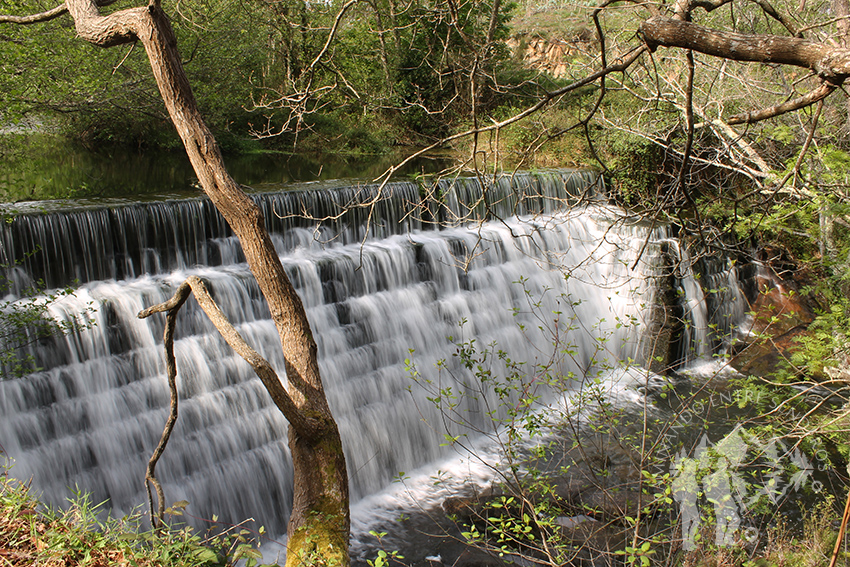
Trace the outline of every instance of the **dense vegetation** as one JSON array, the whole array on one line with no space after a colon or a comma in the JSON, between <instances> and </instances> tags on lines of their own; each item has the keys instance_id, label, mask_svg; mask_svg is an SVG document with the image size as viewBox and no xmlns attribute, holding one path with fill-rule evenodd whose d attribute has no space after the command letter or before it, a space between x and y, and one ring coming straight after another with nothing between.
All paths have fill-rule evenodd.
<instances>
[{"instance_id":1,"label":"dense vegetation","mask_svg":"<svg viewBox=\"0 0 850 567\"><path fill-rule=\"evenodd\" d=\"M38 565L49 567L114 567L211 567L231 565L240 560L249 566L257 565L259 555L253 543L264 531L253 532L242 526L214 526L202 536L185 527L156 532L142 527L143 516L137 512L121 519L103 517L103 503L92 502L89 496L79 491L70 499L66 508L61 510L44 506L32 495L28 486L9 476L9 471L4 468L0 477L0 557L5 565L15 567ZM181 515L183 505L178 503L168 511L176 517Z\"/></svg>"},{"instance_id":2,"label":"dense vegetation","mask_svg":"<svg viewBox=\"0 0 850 567\"><path fill-rule=\"evenodd\" d=\"M421 1L403 5L393 1L360 2L346 10L332 39L331 35L341 2L311 3L290 0L231 2L214 1L173 6L175 29L188 74L205 115L226 151L246 150L247 139L274 137L272 145L289 149L296 143L305 150L325 148L356 153L376 153L396 144L413 144L449 132L455 123L470 117L468 77L474 62L475 73L506 86L504 94L493 88L479 104L491 108L516 91L517 66L508 64L509 55L501 42L508 33L507 24L513 5L504 3L488 40L489 3L462 2L457 14ZM178 145L152 79L144 53L140 49L101 50L74 40L69 19L58 19L39 27L3 29L4 60L0 64L0 101L5 121L14 123L26 117L51 126L96 148L116 144L144 147L170 147ZM478 56L482 45L493 40L500 42L484 58Z\"/></svg>"}]
</instances>

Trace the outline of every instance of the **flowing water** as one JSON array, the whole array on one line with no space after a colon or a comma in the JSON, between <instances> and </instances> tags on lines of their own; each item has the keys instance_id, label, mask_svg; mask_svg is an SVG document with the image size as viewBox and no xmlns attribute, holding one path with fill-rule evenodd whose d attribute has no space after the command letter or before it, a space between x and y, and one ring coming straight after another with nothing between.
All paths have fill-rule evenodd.
<instances>
[{"instance_id":1,"label":"flowing water","mask_svg":"<svg viewBox=\"0 0 850 567\"><path fill-rule=\"evenodd\" d=\"M393 498L392 481L400 471L429 470L454 457L444 446L441 414L412 381L406 360L414 358L421 381L456 379L455 388L467 387L471 378L457 367L455 342L474 339L477 345L496 344L516 361L537 362L550 358L554 339L571 354L555 361L557 371L577 379L631 358L641 364L647 347L642 332L655 295L663 248L674 242L664 227L650 228L606 203L595 174L555 170L489 179L483 189L477 179L444 180L432 187L406 182L257 195L284 266L303 300L319 347L320 368L332 410L341 428L350 474L356 539L369 529L369 517ZM0 241L6 262L20 260L7 274L16 294L38 279L53 289L78 280L80 289L49 307L59 321L86 316L93 328L28 346L40 371L0 382L0 445L14 461L13 475L32 480L46 501L61 504L75 486L91 492L96 501L108 499L115 515L144 504L144 467L165 423L169 402L161 345L164 317L137 320L138 311L166 300L189 274L202 277L237 330L284 375L282 353L276 331L234 238L207 200L193 199L23 214L3 227ZM188 500L192 516L235 522L251 516L275 535L284 533L292 495L292 475L286 443L286 423L249 367L230 351L192 300L179 316L176 337L180 418L158 470L168 501ZM707 331L719 308L728 326L744 317L734 269L722 262L710 270L729 294L721 301L707 302L686 259L679 277L688 327L685 350L703 354L721 345ZM472 430L491 425L482 407L469 400L464 408ZM437 499L423 483L413 491L420 500ZM421 200L429 192L440 200Z\"/></svg>"}]
</instances>

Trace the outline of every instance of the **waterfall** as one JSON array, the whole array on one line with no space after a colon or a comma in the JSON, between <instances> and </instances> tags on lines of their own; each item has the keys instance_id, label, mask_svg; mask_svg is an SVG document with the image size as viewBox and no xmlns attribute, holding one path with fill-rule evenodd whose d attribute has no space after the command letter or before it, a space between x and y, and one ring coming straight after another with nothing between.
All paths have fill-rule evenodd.
<instances>
[{"instance_id":1,"label":"waterfall","mask_svg":"<svg viewBox=\"0 0 850 567\"><path fill-rule=\"evenodd\" d=\"M423 379L438 380L437 361L451 365L455 341L474 338L478 345L495 344L516 360L533 363L552 349L553 335L568 343L570 355L558 361L558 373L580 377L627 359L641 360L641 333L628 321L644 324L645 306L656 299L652 283L661 244L671 239L666 228L645 227L593 195L593 174L558 171L503 177L483 185L476 179L447 180L431 186L408 183L257 195L286 270L301 297L318 344L321 375L343 437L354 503L382 489L401 471L411 471L445 455L442 433L431 428L440 414L413 385L404 363L413 350ZM90 329L27 346L39 370L21 378L0 381L0 445L14 463L13 475L32 480L46 501L61 505L74 485L91 492L95 501L109 500L115 515L144 503L144 466L163 429L169 405L161 345L164 317L137 320L138 311L167 299L188 275L200 275L241 335L283 375L282 350L272 321L235 240L207 201L201 199L21 215L3 229L0 241L6 258L21 258L22 251L39 250L7 272L20 288L39 278L54 287L83 281L77 292L50 305L51 315L62 321L84 314L94 323ZM254 517L272 533L284 533L292 494L292 473L286 443L286 423L247 364L232 353L192 299L178 318L176 337L180 418L158 470L168 501L188 500L192 516L232 521ZM473 427L488 424L482 411L468 407ZM709 302L703 299L690 307L695 322Z\"/></svg>"},{"instance_id":2,"label":"waterfall","mask_svg":"<svg viewBox=\"0 0 850 567\"><path fill-rule=\"evenodd\" d=\"M44 203L45 213L22 215L16 222L0 224L0 265L16 267L9 276L16 294L36 280L51 288L108 279L129 279L149 274L158 274L199 265L214 266L245 261L229 229L209 200L200 198L67 210L59 204ZM299 238L331 244L349 244L407 233L414 230L433 229L465 219L471 220L551 213L566 204L598 194L599 179L595 173L565 170L528 175L503 176L482 184L476 178L440 179L432 184L409 182L358 185L329 189L310 189L252 195L262 210L278 251L282 253L304 244ZM8 214L20 212L11 204ZM306 233L295 228L312 230Z\"/></svg>"},{"instance_id":3,"label":"waterfall","mask_svg":"<svg viewBox=\"0 0 850 567\"><path fill-rule=\"evenodd\" d=\"M702 250L693 253L684 242L670 239L667 243L673 254L673 270L676 275L683 326L680 347L676 357L684 365L715 354L726 354L733 341L739 337L739 327L745 324L748 303L739 280L738 269L734 261L726 254Z\"/></svg>"}]
</instances>

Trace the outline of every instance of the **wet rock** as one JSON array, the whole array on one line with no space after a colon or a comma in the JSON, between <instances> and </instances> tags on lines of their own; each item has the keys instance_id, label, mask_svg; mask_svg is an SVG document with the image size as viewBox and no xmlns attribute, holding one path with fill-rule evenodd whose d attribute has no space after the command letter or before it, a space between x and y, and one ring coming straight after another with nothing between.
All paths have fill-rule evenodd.
<instances>
[{"instance_id":1,"label":"wet rock","mask_svg":"<svg viewBox=\"0 0 850 567\"><path fill-rule=\"evenodd\" d=\"M597 490L581 493L581 504L588 514L600 519L621 521L626 517L636 517L640 508L646 505L649 497L643 494L634 487L616 487L604 490Z\"/></svg>"},{"instance_id":2,"label":"wet rock","mask_svg":"<svg viewBox=\"0 0 850 567\"><path fill-rule=\"evenodd\" d=\"M442 504L442 508L446 515L460 522L469 522L480 517L489 503L505 494L491 487L478 493L467 496L459 496L447 497Z\"/></svg>"},{"instance_id":3,"label":"wet rock","mask_svg":"<svg viewBox=\"0 0 850 567\"><path fill-rule=\"evenodd\" d=\"M540 469L556 469L548 478L535 477L527 479L531 488L523 495L533 504L548 500L555 525L534 533L538 541L547 534L553 537L552 528L571 546L569 564L578 567L598 567L617 564L619 557L613 553L624 548L629 529L625 516L636 517L639 506L645 506L651 497L640 493L641 473L637 463L642 462L634 451L615 442L607 435L590 434L582 437L580 447L568 447L551 456L553 460L534 463ZM477 524L481 530L486 518L495 515L510 515L519 518L523 510L519 490L516 486L497 485L473 495L453 496L442 502L442 509L460 524ZM439 549L444 564L472 567L502 565L510 561L522 564L520 556L497 558L476 551L461 555L458 549ZM516 499L508 507L491 508L491 502L512 496ZM516 549L517 553L533 556L536 552L533 545L527 549Z\"/></svg>"},{"instance_id":4,"label":"wet rock","mask_svg":"<svg viewBox=\"0 0 850 567\"><path fill-rule=\"evenodd\" d=\"M598 480L589 475L578 475L574 476L560 476L549 479L549 483L552 489L552 494L560 501L570 503L578 503L581 493L597 488L599 484Z\"/></svg>"},{"instance_id":5,"label":"wet rock","mask_svg":"<svg viewBox=\"0 0 850 567\"><path fill-rule=\"evenodd\" d=\"M769 376L800 347L796 339L807 332L808 325L814 320L814 313L804 296L796 292L797 284L792 281L783 281L768 271L761 271L754 276L752 284L757 291L751 299L750 310L753 314L751 333L735 350L731 363L733 367L741 373L762 376Z\"/></svg>"}]
</instances>

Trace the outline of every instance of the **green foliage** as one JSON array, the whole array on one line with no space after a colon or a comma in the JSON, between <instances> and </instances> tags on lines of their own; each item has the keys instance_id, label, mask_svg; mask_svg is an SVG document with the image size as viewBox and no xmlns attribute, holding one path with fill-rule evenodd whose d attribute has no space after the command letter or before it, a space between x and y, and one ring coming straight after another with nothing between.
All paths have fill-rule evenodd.
<instances>
[{"instance_id":1,"label":"green foliage","mask_svg":"<svg viewBox=\"0 0 850 567\"><path fill-rule=\"evenodd\" d=\"M796 343L802 347L791 354L790 365L796 372L811 378L824 378L827 370L838 366L840 361L835 355L847 349L847 341L850 336L850 297L830 297L830 303L827 309L820 313L809 327L807 333L798 337ZM786 368L780 368L779 372L788 372Z\"/></svg>"},{"instance_id":2,"label":"green foliage","mask_svg":"<svg viewBox=\"0 0 850 567\"><path fill-rule=\"evenodd\" d=\"M310 127L314 134L304 137L299 143L300 150L322 152L333 146L335 153L355 159L360 156L372 156L387 153L393 142L392 128L378 117L369 117L357 114L350 114L344 111L334 111L315 115L310 118Z\"/></svg>"},{"instance_id":3,"label":"green foliage","mask_svg":"<svg viewBox=\"0 0 850 567\"><path fill-rule=\"evenodd\" d=\"M439 361L437 366L446 377L433 382L424 379L410 358L406 362L410 375L426 392L427 400L438 408L445 428L445 445L468 447L468 428L490 437L498 444L501 462L491 464L496 479L489 495L482 497L467 517L457 517L462 536L467 542L502 556L520 557L545 565L562 565L574 559L583 547L575 533L559 524L559 518L581 514L604 514L599 510L584 508L566 500L556 487L560 479L570 477L573 467L587 471L566 456L588 453L601 456L606 450L631 451L641 446L641 436L629 427L622 410L609 400L602 376L614 369L608 358L608 339L603 336L596 341L597 354L591 357L593 372L578 388L572 373L561 374L558 360L574 358L578 347L570 342L571 332L578 328L565 313L554 313L566 326L559 331L556 353L544 363L530 364L516 361L493 343L481 348L475 339L455 339L455 350L450 360ZM644 501L647 515L660 504L671 502L664 485L670 479L661 474L648 474L643 484L647 494ZM604 462L590 467L594 485L605 486L609 472ZM483 413L490 426L472 426L472 417ZM649 557L655 552L642 544L634 556ZM569 399L563 406L542 403L544 398ZM540 307L527 291L531 308ZM619 326L631 326L637 322L621 321ZM640 520L619 518L638 525ZM595 459L585 455L582 461Z\"/></svg>"},{"instance_id":4,"label":"green foliage","mask_svg":"<svg viewBox=\"0 0 850 567\"><path fill-rule=\"evenodd\" d=\"M16 263L9 265L0 265L5 274L0 280L0 293L4 297L0 302L0 368L2 372L0 379L19 378L37 370L35 357L27 347L34 343L57 336L82 332L95 324L89 317L90 305L75 317L67 319L58 319L51 314L51 307L74 293L74 288L70 286L63 289L45 291L44 283L40 281L32 282L21 291L13 290L12 276ZM14 215L5 214L3 220L8 223L14 222ZM29 254L36 254L39 250L33 250Z\"/></svg>"},{"instance_id":5,"label":"green foliage","mask_svg":"<svg viewBox=\"0 0 850 567\"><path fill-rule=\"evenodd\" d=\"M617 198L626 205L636 205L650 197L654 196L659 179L659 172L661 153L660 148L648 139L625 133L611 133L605 149L613 155L612 160L607 164L611 175L611 181L616 192Z\"/></svg>"},{"instance_id":6,"label":"green foliage","mask_svg":"<svg viewBox=\"0 0 850 567\"><path fill-rule=\"evenodd\" d=\"M32 117L39 125L52 125L94 147L121 145L155 147L179 147L179 141L167 116L143 49L134 46L106 49L94 47L76 38L70 18L63 17L37 26L3 25L2 43L4 56L0 64L0 101L3 107L2 122L15 124L24 117ZM249 116L244 109L251 98L250 77L261 69L263 51L257 44L245 11L240 4L211 1L192 5L190 13L181 8L173 22L184 58L184 65L198 97L201 108L214 132L224 135L234 125L240 125L244 137ZM6 3L3 10L25 13L33 5L10 6ZM176 9L166 3L166 10Z\"/></svg>"},{"instance_id":7,"label":"green foliage","mask_svg":"<svg viewBox=\"0 0 850 567\"><path fill-rule=\"evenodd\" d=\"M10 300L0 301L0 366L3 370L2 379L21 377L37 370L35 358L25 347L30 344L50 337L83 331L93 325L84 312L79 318L60 321L51 316L49 311L52 305L67 296L73 294L74 289L70 287L44 294L41 286L26 289L21 298Z\"/></svg>"},{"instance_id":8,"label":"green foliage","mask_svg":"<svg viewBox=\"0 0 850 567\"><path fill-rule=\"evenodd\" d=\"M33 564L100 565L147 567L230 567L239 562L247 567L256 567L261 557L256 547L257 537L265 533L261 527L257 534L237 526L217 527L213 525L203 537L197 534L190 527L174 527L164 530L146 530L142 528L143 515L137 511L119 519L105 515L104 503L93 503L89 494L76 489L63 510L45 507L33 498L27 486L11 477L5 467L0 480L0 533L7 548L28 556ZM177 503L171 510L179 514L185 503Z\"/></svg>"},{"instance_id":9,"label":"green foliage","mask_svg":"<svg viewBox=\"0 0 850 567\"><path fill-rule=\"evenodd\" d=\"M91 327L93 323L88 316L90 307L74 318L61 320L54 317L50 311L52 306L74 293L73 286L45 292L43 282L34 282L14 296L10 294L12 286L12 279L1 279L0 284L0 292L5 298L0 301L0 367L2 371L1 379L18 378L37 370L35 358L27 347L36 342L56 336L81 332ZM14 265L0 265L7 275L13 273ZM4 220L12 223L13 217L7 216ZM35 249L31 254L38 253Z\"/></svg>"},{"instance_id":10,"label":"green foliage","mask_svg":"<svg viewBox=\"0 0 850 567\"><path fill-rule=\"evenodd\" d=\"M405 557L396 550L388 551L384 549L379 549L374 559L367 559L367 564L371 567L387 567L392 564L392 562L400 563ZM379 544L383 547L383 539L387 534L387 532L378 532L372 529L369 533L378 540Z\"/></svg>"},{"instance_id":11,"label":"green foliage","mask_svg":"<svg viewBox=\"0 0 850 567\"><path fill-rule=\"evenodd\" d=\"M496 19L492 44L487 42L493 5L490 1L480 2L465 0L452 7L440 2L433 6L426 3L417 3L406 18L405 40L398 71L398 83L394 89L401 106L406 107L405 126L413 131L430 136L446 135L450 126L460 119L467 119L471 110L470 89L474 80L481 98L477 102L479 112L494 108L504 100L494 85L497 69L509 67L509 55L502 41L509 35L508 23L515 5L509 2L502 3Z\"/></svg>"},{"instance_id":12,"label":"green foliage","mask_svg":"<svg viewBox=\"0 0 850 567\"><path fill-rule=\"evenodd\" d=\"M850 177L850 154L835 145L822 144L802 162L801 170L795 174L799 154L788 157L783 175L789 174L787 185L777 189L766 199L740 199L741 194L753 195L748 188L725 187L703 210L705 217L725 231L733 232L740 240L758 242L763 249L767 267L787 277L800 287L799 298L787 290L783 293L789 302L810 303L814 308L814 320L803 320L793 313L783 313L771 306L769 311L751 314L764 331L761 335L751 337L752 349L771 348L774 336L807 325L806 332L798 333L770 368L735 381L742 407L750 407L764 416L762 428L777 436L804 434L803 446L812 447L825 443L831 447L832 465L839 465L838 455L850 454L846 436L847 422L836 399L823 400L813 408L814 399L828 389L840 391L846 378L846 354L850 332L850 261L850 231L844 221L850 211L846 190ZM792 143L787 125L777 123L767 133L782 143ZM734 209L728 206L730 198L741 200ZM779 293L769 287L765 293Z\"/></svg>"},{"instance_id":13,"label":"green foliage","mask_svg":"<svg viewBox=\"0 0 850 567\"><path fill-rule=\"evenodd\" d=\"M732 566L754 561L753 545L760 550L777 543L766 526L777 517L777 506L793 491L811 491L814 472L830 465L823 453L830 443L828 426L800 443L787 439L788 427L778 427L765 416L793 417L797 426L807 430L818 422L800 418L810 414L813 402L797 391L800 381L792 376L725 384L691 378L690 391L678 387L673 379L659 385L660 377L625 362L620 366L609 361L610 339L604 335L597 340L598 352L581 384L558 371L557 355L544 364L518 363L494 344L482 346L474 339L464 339L462 326L452 357L438 362L441 378L432 382L425 380L410 359L405 362L412 377L427 393L427 400L439 409L445 445L470 449L469 430L488 436L498 444L501 460L492 464L493 483L478 496L458 499L448 507L465 542L500 555L544 565L562 565L577 559L584 549L601 546L627 565L697 565L700 557L726 557ZM620 373L646 381L638 389L645 397L637 414L611 394L611 380ZM564 356L575 356L577 347L569 342L575 329L566 315L558 313L570 331L553 339L554 350ZM845 314L837 309L823 329L832 329ZM484 414L492 426L472 425L472 416ZM618 454L628 457L627 472L613 461ZM576 498L563 488L583 483ZM590 517L584 527L575 527L576 517ZM617 326L636 327L637 321L624 319ZM692 523L680 523L687 505ZM846 432L847 423L835 424L834 433ZM693 549L682 554L682 541L687 541ZM558 404L542 403L544 399L560 399ZM528 297L533 310L541 305ZM604 502L617 501L617 510ZM587 493L601 496L584 499ZM592 538L605 538L604 545Z\"/></svg>"},{"instance_id":14,"label":"green foliage","mask_svg":"<svg viewBox=\"0 0 850 567\"><path fill-rule=\"evenodd\" d=\"M404 10L385 0L355 3L336 21L343 2L309 3L293 0L274 2L254 0L244 3L207 0L187 5L165 1L164 7L171 15L186 70L204 116L226 153L244 151L243 140L250 135L278 138L267 143L284 147L299 144L335 151L372 154L398 142L411 143L426 137L446 134L471 116L471 93L475 92L477 112L486 112L504 103L541 94L531 73L512 60L504 44L515 5L503 1L491 32L492 2L414 2ZM98 149L120 145L141 148L177 148L180 144L163 106L143 50L129 45L104 51L75 38L70 18L64 17L36 27L4 26L4 59L0 64L0 100L4 123L14 125L28 117L37 128L54 127ZM4 9L23 13L28 8L22 3ZM334 40L328 43L330 31L336 24Z\"/></svg>"}]
</instances>

